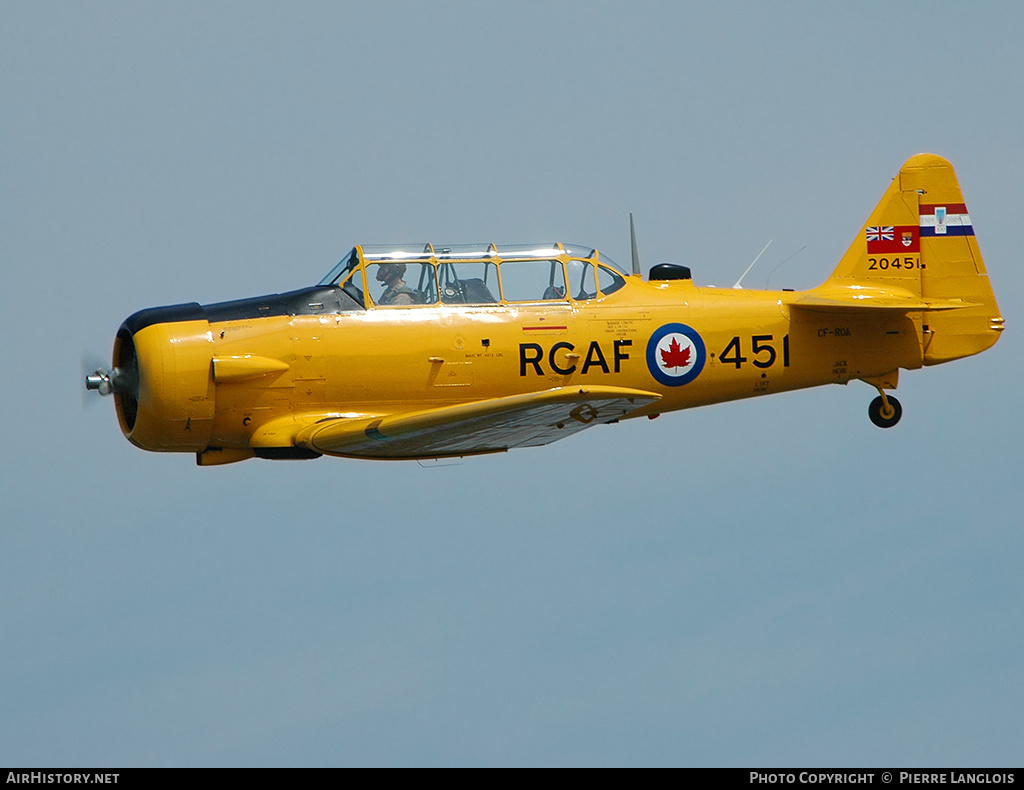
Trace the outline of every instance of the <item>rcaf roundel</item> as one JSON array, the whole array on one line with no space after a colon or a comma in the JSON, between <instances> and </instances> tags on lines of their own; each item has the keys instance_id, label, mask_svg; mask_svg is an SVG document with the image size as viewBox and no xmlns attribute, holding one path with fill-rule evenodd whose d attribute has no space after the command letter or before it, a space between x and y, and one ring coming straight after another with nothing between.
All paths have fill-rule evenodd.
<instances>
[{"instance_id":1,"label":"rcaf roundel","mask_svg":"<svg viewBox=\"0 0 1024 790\"><path fill-rule=\"evenodd\" d=\"M646 360L650 373L658 382L668 386L680 386L692 381L701 373L706 361L706 347L700 335L692 328L683 324L668 324L661 327L653 333L647 345Z\"/></svg>"}]
</instances>

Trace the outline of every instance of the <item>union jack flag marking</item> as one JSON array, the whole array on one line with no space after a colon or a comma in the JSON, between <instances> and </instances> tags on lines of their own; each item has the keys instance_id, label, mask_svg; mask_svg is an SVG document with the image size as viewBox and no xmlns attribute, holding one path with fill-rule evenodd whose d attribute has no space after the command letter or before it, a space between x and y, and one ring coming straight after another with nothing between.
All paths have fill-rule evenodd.
<instances>
[{"instance_id":1,"label":"union jack flag marking","mask_svg":"<svg viewBox=\"0 0 1024 790\"><path fill-rule=\"evenodd\" d=\"M894 226L871 226L866 228L866 239L868 242L891 241L894 239Z\"/></svg>"}]
</instances>

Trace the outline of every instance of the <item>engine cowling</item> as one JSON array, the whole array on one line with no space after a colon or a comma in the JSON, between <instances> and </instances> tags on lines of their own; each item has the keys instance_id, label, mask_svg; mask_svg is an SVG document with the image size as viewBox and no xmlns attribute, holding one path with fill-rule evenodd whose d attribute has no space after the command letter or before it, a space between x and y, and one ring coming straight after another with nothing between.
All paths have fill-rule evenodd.
<instances>
[{"instance_id":1,"label":"engine cowling","mask_svg":"<svg viewBox=\"0 0 1024 790\"><path fill-rule=\"evenodd\" d=\"M212 374L213 340L210 326L202 306L193 303L144 310L129 317L119 329L114 345L115 399L118 418L122 431L131 442L144 449L156 451L201 451L207 447L211 434L215 412L215 387Z\"/></svg>"}]
</instances>

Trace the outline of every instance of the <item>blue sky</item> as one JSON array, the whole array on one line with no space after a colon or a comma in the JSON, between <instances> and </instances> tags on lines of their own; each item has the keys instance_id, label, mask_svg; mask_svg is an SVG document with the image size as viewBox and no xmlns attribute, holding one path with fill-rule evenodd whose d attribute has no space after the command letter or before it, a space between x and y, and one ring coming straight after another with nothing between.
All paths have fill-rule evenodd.
<instances>
[{"instance_id":1,"label":"blue sky","mask_svg":"<svg viewBox=\"0 0 1024 790\"><path fill-rule=\"evenodd\" d=\"M1024 727L1020 555L1022 279L1019 246L1024 11L1016 3L782 4L645 3L101 4L0 4L0 245L6 451L0 461L0 763L31 765L1004 765L1018 763ZM144 454L122 439L109 401L81 406L81 354L106 357L121 319L144 306L236 298L312 285L355 243L568 241L591 244L628 263L628 212L635 214L643 263L686 263L699 284L732 285L768 239L775 240L744 284L809 288L829 273L904 160L921 150L945 155L956 167L1008 330L986 355L902 376L903 422L883 433L866 420L872 389L857 383L705 408L586 432L558 444L436 468L331 459L197 469L191 456Z\"/></svg>"}]
</instances>

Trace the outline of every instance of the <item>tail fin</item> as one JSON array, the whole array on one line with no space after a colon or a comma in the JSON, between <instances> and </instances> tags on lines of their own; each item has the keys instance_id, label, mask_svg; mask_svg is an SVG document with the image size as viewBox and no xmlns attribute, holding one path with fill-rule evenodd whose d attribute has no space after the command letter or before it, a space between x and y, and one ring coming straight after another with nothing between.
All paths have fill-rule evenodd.
<instances>
[{"instance_id":1,"label":"tail fin","mask_svg":"<svg viewBox=\"0 0 1024 790\"><path fill-rule=\"evenodd\" d=\"M953 167L947 160L933 154L919 154L907 160L829 279L821 286L808 293L807 306L843 303L894 310L922 311L923 364L934 364L981 352L995 343L1004 325L993 294L972 225Z\"/></svg>"}]
</instances>

